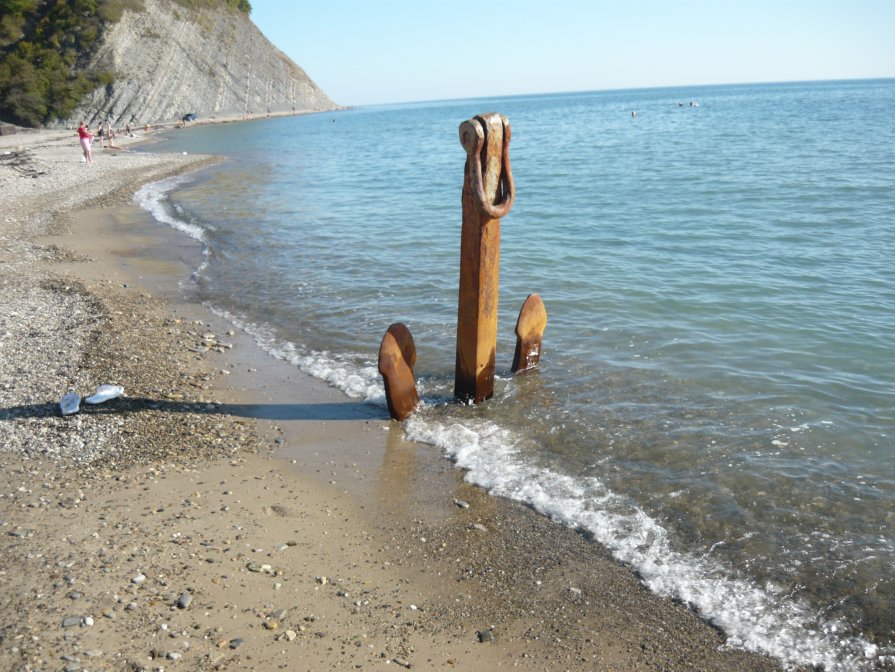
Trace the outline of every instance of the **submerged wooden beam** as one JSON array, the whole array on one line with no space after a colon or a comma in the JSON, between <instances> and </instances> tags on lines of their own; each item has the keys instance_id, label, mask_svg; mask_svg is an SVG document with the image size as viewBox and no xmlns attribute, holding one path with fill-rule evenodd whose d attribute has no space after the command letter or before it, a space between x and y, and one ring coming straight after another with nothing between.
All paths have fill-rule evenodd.
<instances>
[{"instance_id":1,"label":"submerged wooden beam","mask_svg":"<svg viewBox=\"0 0 895 672\"><path fill-rule=\"evenodd\" d=\"M537 367L542 349L542 338L547 322L547 315L545 306L540 296L535 293L528 296L519 313L515 330L517 340L512 369L513 373L520 373Z\"/></svg>"},{"instance_id":2,"label":"submerged wooden beam","mask_svg":"<svg viewBox=\"0 0 895 672\"><path fill-rule=\"evenodd\" d=\"M495 113L487 113L463 122L459 127L460 140L467 153L462 194L462 226L455 380L455 397L463 401L481 402L493 395L498 305L500 222L513 206L514 184L509 160L510 124L506 117Z\"/></svg>"},{"instance_id":3,"label":"submerged wooden beam","mask_svg":"<svg viewBox=\"0 0 895 672\"><path fill-rule=\"evenodd\" d=\"M382 340L379 352L378 368L384 380L387 404L392 418L399 421L403 420L415 409L419 402L413 370L416 360L415 344L408 328L402 323L393 323L387 330Z\"/></svg>"}]
</instances>

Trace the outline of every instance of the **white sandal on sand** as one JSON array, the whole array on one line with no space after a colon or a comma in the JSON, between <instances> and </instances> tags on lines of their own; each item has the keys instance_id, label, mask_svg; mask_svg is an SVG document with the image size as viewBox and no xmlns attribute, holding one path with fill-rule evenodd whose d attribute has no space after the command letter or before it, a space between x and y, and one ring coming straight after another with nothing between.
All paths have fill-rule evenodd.
<instances>
[{"instance_id":1,"label":"white sandal on sand","mask_svg":"<svg viewBox=\"0 0 895 672\"><path fill-rule=\"evenodd\" d=\"M81 398L77 393L70 391L63 395L60 401L60 406L62 416L71 415L77 413L79 409Z\"/></svg>"},{"instance_id":2,"label":"white sandal on sand","mask_svg":"<svg viewBox=\"0 0 895 672\"><path fill-rule=\"evenodd\" d=\"M122 396L124 393L124 388L119 385L113 385L105 384L99 386L95 394L83 400L89 404L97 404Z\"/></svg>"}]
</instances>

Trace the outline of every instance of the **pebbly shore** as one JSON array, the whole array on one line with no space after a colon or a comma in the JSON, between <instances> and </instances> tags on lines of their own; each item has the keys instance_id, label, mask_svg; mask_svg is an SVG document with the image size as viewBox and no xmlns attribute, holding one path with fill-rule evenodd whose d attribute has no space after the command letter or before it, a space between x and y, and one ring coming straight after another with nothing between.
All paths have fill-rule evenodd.
<instances>
[{"instance_id":1,"label":"pebbly shore","mask_svg":"<svg viewBox=\"0 0 895 672\"><path fill-rule=\"evenodd\" d=\"M397 422L259 353L249 339L197 306L182 303L132 265L147 233L116 218L140 184L217 163L217 158L96 149L94 163L84 164L73 132L45 132L0 138L0 593L0 670L421 669L482 670L778 670L776 662L726 646L724 636L682 605L655 597L593 541L513 503L498 500L462 481L462 474L428 447L407 443ZM61 417L57 402L67 390L88 396L101 384L121 384L126 396Z\"/></svg>"}]
</instances>

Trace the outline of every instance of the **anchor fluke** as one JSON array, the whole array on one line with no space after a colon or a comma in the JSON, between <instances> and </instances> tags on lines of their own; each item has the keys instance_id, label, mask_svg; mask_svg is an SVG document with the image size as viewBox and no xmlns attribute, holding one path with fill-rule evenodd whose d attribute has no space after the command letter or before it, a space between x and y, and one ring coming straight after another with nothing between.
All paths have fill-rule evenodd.
<instances>
[{"instance_id":1,"label":"anchor fluke","mask_svg":"<svg viewBox=\"0 0 895 672\"><path fill-rule=\"evenodd\" d=\"M512 373L520 373L534 368L538 365L542 347L542 338L547 322L547 315L545 306L539 294L534 293L529 295L523 304L518 317L515 331L517 338L516 348L512 368Z\"/></svg>"},{"instance_id":2,"label":"anchor fluke","mask_svg":"<svg viewBox=\"0 0 895 672\"><path fill-rule=\"evenodd\" d=\"M378 369L384 379L386 398L390 414L393 419L403 421L419 404L419 397L417 393L413 368L416 361L416 350L412 335L407 327L402 323L393 323L387 330L380 345L378 364Z\"/></svg>"}]
</instances>

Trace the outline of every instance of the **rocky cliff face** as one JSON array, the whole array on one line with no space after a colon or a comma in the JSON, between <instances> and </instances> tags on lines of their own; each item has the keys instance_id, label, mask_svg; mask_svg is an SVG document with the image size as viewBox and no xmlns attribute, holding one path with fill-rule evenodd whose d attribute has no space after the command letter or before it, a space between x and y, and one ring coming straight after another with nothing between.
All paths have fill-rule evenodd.
<instances>
[{"instance_id":1,"label":"rocky cliff face","mask_svg":"<svg viewBox=\"0 0 895 672\"><path fill-rule=\"evenodd\" d=\"M187 113L195 113L202 117L237 117L278 112L329 110L338 108L304 71L268 41L245 14L225 9L188 10L165 0L144 0L145 12L126 11L119 23L109 27L89 66L101 70L113 70L117 75L114 83L96 90L69 116L68 123L85 120L93 124L101 118L107 118L120 127L129 122L139 125L169 122L180 118Z\"/></svg>"}]
</instances>

